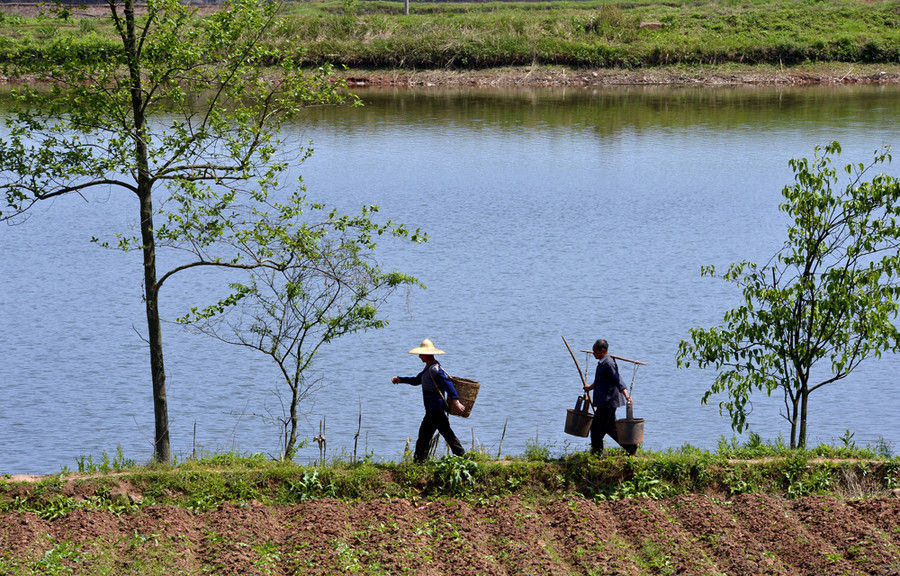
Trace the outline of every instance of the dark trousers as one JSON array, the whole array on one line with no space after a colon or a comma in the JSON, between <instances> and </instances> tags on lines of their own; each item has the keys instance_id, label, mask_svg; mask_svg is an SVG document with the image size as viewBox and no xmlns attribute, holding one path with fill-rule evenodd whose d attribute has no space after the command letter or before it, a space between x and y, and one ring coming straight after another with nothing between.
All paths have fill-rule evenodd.
<instances>
[{"instance_id":1,"label":"dark trousers","mask_svg":"<svg viewBox=\"0 0 900 576\"><path fill-rule=\"evenodd\" d=\"M427 460L431 439L437 430L445 440L450 448L453 454L459 456L463 455L465 452L459 440L451 429L447 413L442 410L436 411L427 411L420 426L415 448L415 461L420 462Z\"/></svg>"},{"instance_id":2,"label":"dark trousers","mask_svg":"<svg viewBox=\"0 0 900 576\"><path fill-rule=\"evenodd\" d=\"M604 448L603 439L604 435L608 435L625 449L627 453L633 454L637 451L637 446L632 444L623 445L620 443L616 427L615 407L597 407L594 414L591 426L590 434L591 440L591 450L595 453L602 453Z\"/></svg>"}]
</instances>

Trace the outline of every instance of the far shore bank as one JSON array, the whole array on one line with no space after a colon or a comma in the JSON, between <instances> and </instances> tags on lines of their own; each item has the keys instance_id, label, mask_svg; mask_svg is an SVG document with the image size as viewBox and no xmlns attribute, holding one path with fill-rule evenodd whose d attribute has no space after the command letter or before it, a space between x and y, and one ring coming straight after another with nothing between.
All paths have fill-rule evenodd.
<instances>
[{"instance_id":1,"label":"far shore bank","mask_svg":"<svg viewBox=\"0 0 900 576\"><path fill-rule=\"evenodd\" d=\"M283 3L263 42L267 50L266 65L316 68L330 64L355 86L567 86L696 85L707 86L895 84L900 80L900 22L895 3L884 1L823 0L811 3L764 0L740 4L655 0L612 4L599 0L576 2L417 2L406 15L402 3L381 1L311 0ZM48 11L41 5L6 5L0 6L0 59L8 71L34 62L66 64L102 61L122 50L121 40L104 6ZM198 23L220 9L218 5L190 12Z\"/></svg>"},{"instance_id":2,"label":"far shore bank","mask_svg":"<svg viewBox=\"0 0 900 576\"><path fill-rule=\"evenodd\" d=\"M708 87L731 86L813 86L887 85L900 83L900 65L840 63L815 63L789 67L724 65L720 66L679 66L635 69L577 68L543 65L460 70L448 69L429 70L385 69L381 70L349 69L338 70L334 73L351 87L556 87L579 86L704 86Z\"/></svg>"}]
</instances>

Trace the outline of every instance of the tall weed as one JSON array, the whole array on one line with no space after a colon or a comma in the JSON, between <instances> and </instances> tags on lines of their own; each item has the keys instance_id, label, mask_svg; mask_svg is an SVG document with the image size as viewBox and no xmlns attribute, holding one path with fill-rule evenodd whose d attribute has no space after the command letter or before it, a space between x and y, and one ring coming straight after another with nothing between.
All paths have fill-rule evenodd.
<instances>
[{"instance_id":1,"label":"tall weed","mask_svg":"<svg viewBox=\"0 0 900 576\"><path fill-rule=\"evenodd\" d=\"M468 494L475 485L479 472L479 466L477 461L465 457L451 456L438 460L433 464L434 476L439 490L446 495L461 496Z\"/></svg>"}]
</instances>

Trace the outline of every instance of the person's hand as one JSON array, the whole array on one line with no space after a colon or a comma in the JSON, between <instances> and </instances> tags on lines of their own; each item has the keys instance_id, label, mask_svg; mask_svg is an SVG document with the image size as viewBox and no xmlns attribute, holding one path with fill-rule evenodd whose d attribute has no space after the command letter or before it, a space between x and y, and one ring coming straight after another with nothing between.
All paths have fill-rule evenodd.
<instances>
[{"instance_id":1,"label":"person's hand","mask_svg":"<svg viewBox=\"0 0 900 576\"><path fill-rule=\"evenodd\" d=\"M464 412L465 410L465 406L457 399L453 399L452 401L455 408L460 412Z\"/></svg>"},{"instance_id":2,"label":"person's hand","mask_svg":"<svg viewBox=\"0 0 900 576\"><path fill-rule=\"evenodd\" d=\"M393 378L392 376L391 382L394 384L398 384L400 383L400 379L398 376L394 376Z\"/></svg>"},{"instance_id":3,"label":"person's hand","mask_svg":"<svg viewBox=\"0 0 900 576\"><path fill-rule=\"evenodd\" d=\"M627 404L628 405L633 405L633 398L629 396L627 398L626 396Z\"/></svg>"},{"instance_id":4,"label":"person's hand","mask_svg":"<svg viewBox=\"0 0 900 576\"><path fill-rule=\"evenodd\" d=\"M591 388L587 385L584 385L583 388L585 392L589 392Z\"/></svg>"}]
</instances>

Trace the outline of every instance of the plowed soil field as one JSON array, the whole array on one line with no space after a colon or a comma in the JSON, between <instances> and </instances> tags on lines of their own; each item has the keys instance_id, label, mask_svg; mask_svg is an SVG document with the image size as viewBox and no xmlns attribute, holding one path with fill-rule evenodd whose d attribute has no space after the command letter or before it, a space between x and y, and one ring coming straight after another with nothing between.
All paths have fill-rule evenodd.
<instances>
[{"instance_id":1,"label":"plowed soil field","mask_svg":"<svg viewBox=\"0 0 900 576\"><path fill-rule=\"evenodd\" d=\"M475 575L570 574L611 575L671 574L708 575L900 575L900 499L891 497L855 500L826 497L791 499L751 493L726 500L697 495L660 500L640 499L597 501L562 495L537 502L514 497L476 504L450 499L432 501L386 500L349 503L325 498L291 506L269 506L254 502L224 505L210 511L195 512L172 506L149 507L132 514L115 515L101 510L76 510L49 522L27 511L0 514L0 574L283 574L316 575L347 574Z\"/></svg>"}]
</instances>

